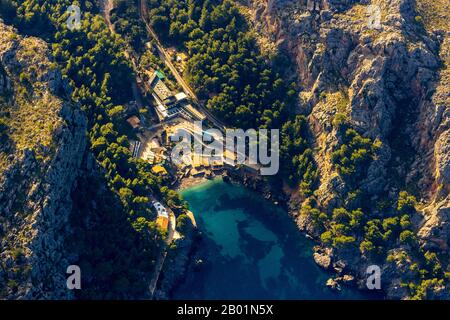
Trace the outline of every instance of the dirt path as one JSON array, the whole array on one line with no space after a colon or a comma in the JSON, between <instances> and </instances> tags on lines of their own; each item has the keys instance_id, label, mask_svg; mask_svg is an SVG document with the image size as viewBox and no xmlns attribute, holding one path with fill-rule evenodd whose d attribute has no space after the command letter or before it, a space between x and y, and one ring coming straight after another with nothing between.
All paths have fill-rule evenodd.
<instances>
[{"instance_id":1,"label":"dirt path","mask_svg":"<svg viewBox=\"0 0 450 320\"><path fill-rule=\"evenodd\" d=\"M152 299L158 283L159 277L162 271L166 257L167 257L167 251L163 251L161 255L158 259L155 268L155 274L154 278L150 281L149 290ZM169 218L168 235L166 241L167 246L175 239L180 237L178 233L175 228L176 228L176 219L175 215L172 210L168 209L169 213Z\"/></svg>"}]
</instances>

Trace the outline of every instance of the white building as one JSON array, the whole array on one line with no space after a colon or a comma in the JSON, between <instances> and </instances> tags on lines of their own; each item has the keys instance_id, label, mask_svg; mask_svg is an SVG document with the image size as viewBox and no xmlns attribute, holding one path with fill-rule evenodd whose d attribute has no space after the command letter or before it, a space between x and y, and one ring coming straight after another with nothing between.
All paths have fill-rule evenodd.
<instances>
[{"instance_id":1,"label":"white building","mask_svg":"<svg viewBox=\"0 0 450 320\"><path fill-rule=\"evenodd\" d=\"M168 217L168 213L166 208L159 202L157 201L153 201L152 203L157 212L158 216L161 217Z\"/></svg>"}]
</instances>

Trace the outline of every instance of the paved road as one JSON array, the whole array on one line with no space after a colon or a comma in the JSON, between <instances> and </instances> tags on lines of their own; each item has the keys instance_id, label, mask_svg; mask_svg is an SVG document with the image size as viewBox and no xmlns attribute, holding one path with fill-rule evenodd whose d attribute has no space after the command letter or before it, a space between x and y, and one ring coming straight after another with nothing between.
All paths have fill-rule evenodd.
<instances>
[{"instance_id":1,"label":"paved road","mask_svg":"<svg viewBox=\"0 0 450 320\"><path fill-rule=\"evenodd\" d=\"M212 122L219 130L225 131L226 129L225 125L218 119L205 107L201 103L195 93L179 73L178 71L171 61L171 57L164 48L157 35L152 28L148 23L146 18L146 14L147 10L145 1L140 1L139 9L141 18L143 21L149 34L155 41L159 56L164 62L168 67L177 81L183 89L187 95L189 95L196 104L198 109L207 116L208 120Z\"/></svg>"},{"instance_id":2,"label":"paved road","mask_svg":"<svg viewBox=\"0 0 450 320\"><path fill-rule=\"evenodd\" d=\"M155 267L155 271L154 276L151 280L149 286L149 291L152 299L158 283L159 277L162 271L167 254L167 250L164 250L157 260ZM166 244L169 245L172 241L177 233L176 228L175 230L176 224L176 219L175 215L172 210L168 209L169 215L168 236L167 234ZM153 202L156 199L152 199Z\"/></svg>"},{"instance_id":3,"label":"paved road","mask_svg":"<svg viewBox=\"0 0 450 320\"><path fill-rule=\"evenodd\" d=\"M167 255L167 251L163 250L157 258L154 276L151 280L149 286L149 291L152 299L156 288L157 283ZM115 31L110 19L110 13L113 8L113 0L100 0L101 11L110 31L115 34ZM170 244L172 241L176 232L175 227L176 223L176 219L174 214L171 209L169 213L170 215L168 235L166 240L166 244ZM139 107L143 106L140 93L135 81L132 85L133 94L137 103ZM137 69L133 53L125 49L124 53L127 58L132 62L135 72ZM156 200L153 197L152 200Z\"/></svg>"},{"instance_id":4,"label":"paved road","mask_svg":"<svg viewBox=\"0 0 450 320\"><path fill-rule=\"evenodd\" d=\"M155 266L155 270L154 274L155 276L150 282L149 289L151 299L152 297L153 299L155 289L159 279L165 259L167 255L167 253L168 252L164 251L162 257L158 259L158 260Z\"/></svg>"},{"instance_id":5,"label":"paved road","mask_svg":"<svg viewBox=\"0 0 450 320\"><path fill-rule=\"evenodd\" d=\"M195 93L178 72L174 65L172 63L169 55L164 48L155 32L153 30L148 23L145 17L146 5L145 1L140 1L140 14L141 18L145 24L147 30L156 43L156 45L160 57L168 67L177 81L186 93L196 104L200 111L206 115L209 121L222 131L226 130L225 125L219 120L207 109L200 102ZM152 298L158 282L160 274L164 264L167 253L166 251L162 251L156 262L154 277L151 281L149 287L150 294ZM111 32L115 33L113 26L110 19L110 12L113 8L113 0L102 0L100 3L104 18ZM176 234L175 226L176 222L174 213L170 209L170 218L167 242L168 245L173 239ZM132 62L135 72L137 69L137 65L135 59L134 53L127 50L125 50L124 55ZM133 93L138 104L142 104L141 98L137 88L136 83L133 83ZM145 88L149 91L148 85L144 84Z\"/></svg>"},{"instance_id":6,"label":"paved road","mask_svg":"<svg viewBox=\"0 0 450 320\"><path fill-rule=\"evenodd\" d=\"M131 85L134 98L140 110L144 105L141 94L139 91L137 84L137 80L138 76L137 73L137 64L135 60L135 55L131 48L126 48L123 52L126 58L132 63L133 69L135 71L136 77L135 81ZM115 33L114 26L111 22L110 15L111 11L114 7L113 4L113 0L100 0L100 10L109 29L110 29L111 33Z\"/></svg>"}]
</instances>

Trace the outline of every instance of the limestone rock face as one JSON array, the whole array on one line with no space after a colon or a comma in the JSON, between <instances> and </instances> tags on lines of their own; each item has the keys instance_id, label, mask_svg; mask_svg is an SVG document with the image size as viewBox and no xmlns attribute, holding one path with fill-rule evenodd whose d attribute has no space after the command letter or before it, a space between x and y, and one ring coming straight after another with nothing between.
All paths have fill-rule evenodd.
<instances>
[{"instance_id":1,"label":"limestone rock face","mask_svg":"<svg viewBox=\"0 0 450 320\"><path fill-rule=\"evenodd\" d=\"M86 119L79 106L68 99L71 93L66 91L60 72L51 63L47 45L44 41L31 37L23 38L12 28L0 23L0 96L0 110L6 117L8 128L6 138L0 149L0 298L17 299L68 299L72 297L72 292L66 288L66 270L71 263L70 254L65 249L65 237L71 232L68 220L72 204L70 194L74 186L86 148Z\"/></svg>"},{"instance_id":2,"label":"limestone rock face","mask_svg":"<svg viewBox=\"0 0 450 320\"><path fill-rule=\"evenodd\" d=\"M331 262L331 250L328 250L328 249L323 252L315 252L313 255L314 260L318 265L327 270L328 269L330 268Z\"/></svg>"},{"instance_id":3,"label":"limestone rock face","mask_svg":"<svg viewBox=\"0 0 450 320\"><path fill-rule=\"evenodd\" d=\"M447 195L447 198L433 203L428 207L423 210L423 216L424 218L418 234L420 238L426 240L426 246L429 248L436 248L448 252L449 248L448 239L450 232L450 196Z\"/></svg>"},{"instance_id":4,"label":"limestone rock face","mask_svg":"<svg viewBox=\"0 0 450 320\"><path fill-rule=\"evenodd\" d=\"M437 180L446 185L450 185L450 131L448 130L441 134L435 145L435 153L436 165L437 169L436 176Z\"/></svg>"},{"instance_id":5,"label":"limestone rock face","mask_svg":"<svg viewBox=\"0 0 450 320\"><path fill-rule=\"evenodd\" d=\"M450 164L450 96L449 92L450 40L448 1L404 0L377 1L363 0L308 0L300 1L278 0L249 0L249 8L253 15L252 25L261 35L259 40L263 50L274 47L287 52L296 64L295 75L301 91L298 111L308 116L315 145L315 157L320 176L320 184L315 194L323 211L330 213L334 208L342 205L341 194L348 191L348 187L337 174L331 162L331 152L341 139L331 124L338 113L344 115L361 135L382 142L376 160L370 165L366 177L359 182L357 187L373 199L396 194L402 187L417 190L416 195L422 204L420 209L422 218L414 224L422 245L448 254L450 237L448 223L450 200L449 168ZM300 215L297 221L300 228L317 238L308 218ZM405 297L405 290L399 288L387 291L394 297ZM362 278L365 273L357 271ZM374 208L375 213L382 214Z\"/></svg>"}]
</instances>

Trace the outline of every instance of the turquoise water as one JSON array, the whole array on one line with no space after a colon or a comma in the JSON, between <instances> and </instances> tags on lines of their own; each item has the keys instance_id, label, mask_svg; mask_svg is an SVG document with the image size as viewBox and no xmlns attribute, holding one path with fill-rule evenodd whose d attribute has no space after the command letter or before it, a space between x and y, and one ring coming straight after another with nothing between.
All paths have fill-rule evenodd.
<instances>
[{"instance_id":1,"label":"turquoise water","mask_svg":"<svg viewBox=\"0 0 450 320\"><path fill-rule=\"evenodd\" d=\"M313 262L311 248L313 244L299 232L295 224L284 210L267 201L259 195L241 186L224 183L220 178L183 191L182 196L188 203L195 216L199 229L202 234L194 252L194 257L184 279L171 294L173 299L363 299L362 295L355 290L345 290L339 293L331 292L324 284L330 276ZM204 262L199 265L194 262L200 259Z\"/></svg>"}]
</instances>

